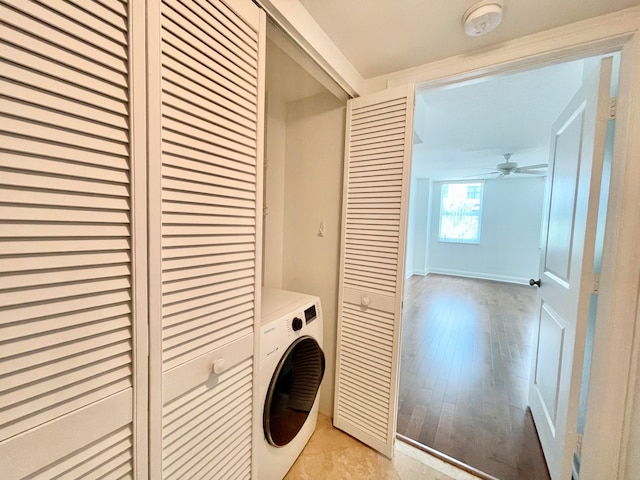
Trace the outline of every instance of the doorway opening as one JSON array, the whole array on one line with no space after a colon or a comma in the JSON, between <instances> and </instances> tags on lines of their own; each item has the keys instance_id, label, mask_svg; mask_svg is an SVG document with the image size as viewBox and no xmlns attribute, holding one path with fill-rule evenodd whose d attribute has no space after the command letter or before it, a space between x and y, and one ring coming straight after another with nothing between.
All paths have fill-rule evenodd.
<instances>
[{"instance_id":1,"label":"doorway opening","mask_svg":"<svg viewBox=\"0 0 640 480\"><path fill-rule=\"evenodd\" d=\"M552 125L602 58L594 57L488 79L480 82L439 89L416 92L415 125L407 246L399 400L397 428L398 434L469 467L472 471L502 480L549 477L529 408L530 365L538 347L539 301L528 279L537 279L544 236L545 192L551 191L548 170ZM608 127L593 267L596 271L603 244L597 240L604 228L614 122ZM586 344L581 399L586 399L595 308L591 305ZM610 96L615 97L619 56L615 54ZM576 435L582 434L585 404L581 401ZM579 477L580 451L576 448L573 467L574 479Z\"/></svg>"},{"instance_id":2,"label":"doorway opening","mask_svg":"<svg viewBox=\"0 0 640 480\"><path fill-rule=\"evenodd\" d=\"M335 344L331 339L335 338L340 244L341 200L344 151L345 112L348 95L277 26L270 22L267 26L266 69L264 212L262 287L300 292L320 297L323 307L324 343L322 348L326 356L327 366L319 395L319 412L330 417L333 407L333 396Z\"/></svg>"}]
</instances>

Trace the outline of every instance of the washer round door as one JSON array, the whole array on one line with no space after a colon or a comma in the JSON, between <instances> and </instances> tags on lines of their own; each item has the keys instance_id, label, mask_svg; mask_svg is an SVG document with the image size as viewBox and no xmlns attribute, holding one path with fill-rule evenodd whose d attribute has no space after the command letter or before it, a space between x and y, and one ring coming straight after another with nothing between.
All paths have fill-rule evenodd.
<instances>
[{"instance_id":1,"label":"washer round door","mask_svg":"<svg viewBox=\"0 0 640 480\"><path fill-rule=\"evenodd\" d=\"M302 336L294 341L289 347L278 364L270 383L266 396L263 418L265 437L270 444L279 447L287 445L297 434L303 426L312 409L325 369L325 360L324 353L315 339L309 336Z\"/></svg>"}]
</instances>

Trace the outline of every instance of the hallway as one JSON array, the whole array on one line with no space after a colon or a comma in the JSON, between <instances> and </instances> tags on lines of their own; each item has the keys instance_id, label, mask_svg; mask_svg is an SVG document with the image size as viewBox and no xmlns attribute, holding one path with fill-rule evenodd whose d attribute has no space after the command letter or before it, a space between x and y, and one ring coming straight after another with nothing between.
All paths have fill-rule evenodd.
<instances>
[{"instance_id":1,"label":"hallway","mask_svg":"<svg viewBox=\"0 0 640 480\"><path fill-rule=\"evenodd\" d=\"M397 432L501 480L545 480L549 478L527 403L528 383L535 317L535 290L527 286L431 274L426 276L413 276L405 283L405 304L403 316L399 407Z\"/></svg>"}]
</instances>

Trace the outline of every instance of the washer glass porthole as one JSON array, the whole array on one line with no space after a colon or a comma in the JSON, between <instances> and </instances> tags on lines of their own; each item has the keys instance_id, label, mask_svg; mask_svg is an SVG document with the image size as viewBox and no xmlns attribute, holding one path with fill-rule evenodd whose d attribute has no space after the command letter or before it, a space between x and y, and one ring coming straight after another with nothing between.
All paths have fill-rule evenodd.
<instances>
[{"instance_id":1,"label":"washer glass porthole","mask_svg":"<svg viewBox=\"0 0 640 480\"><path fill-rule=\"evenodd\" d=\"M299 338L290 345L277 366L269 386L266 396L263 419L263 425L266 439L272 445L279 447L287 445L297 434L303 426L312 409L325 369L325 357L319 345L315 339L309 336L304 336Z\"/></svg>"}]
</instances>

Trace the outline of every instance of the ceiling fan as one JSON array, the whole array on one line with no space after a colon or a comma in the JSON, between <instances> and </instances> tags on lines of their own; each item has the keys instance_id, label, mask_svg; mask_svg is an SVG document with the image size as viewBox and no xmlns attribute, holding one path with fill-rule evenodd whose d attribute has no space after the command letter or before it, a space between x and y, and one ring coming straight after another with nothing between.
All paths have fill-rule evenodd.
<instances>
[{"instance_id":1,"label":"ceiling fan","mask_svg":"<svg viewBox=\"0 0 640 480\"><path fill-rule=\"evenodd\" d=\"M502 155L505 161L496 165L495 170L487 173L489 175L496 174L496 178L504 177L513 174L522 174L543 176L546 175L546 171L541 170L548 168L548 164L538 164L519 167L516 162L511 162L512 153L506 153Z\"/></svg>"}]
</instances>

